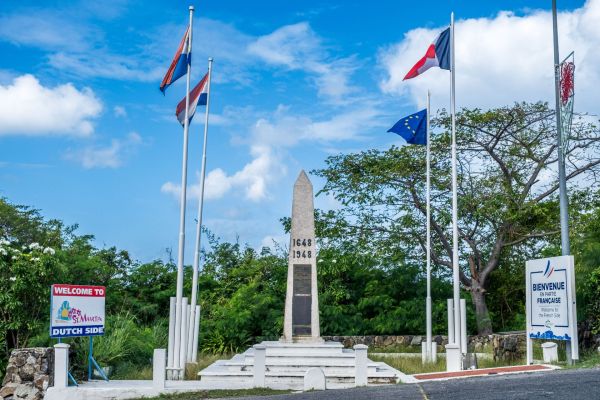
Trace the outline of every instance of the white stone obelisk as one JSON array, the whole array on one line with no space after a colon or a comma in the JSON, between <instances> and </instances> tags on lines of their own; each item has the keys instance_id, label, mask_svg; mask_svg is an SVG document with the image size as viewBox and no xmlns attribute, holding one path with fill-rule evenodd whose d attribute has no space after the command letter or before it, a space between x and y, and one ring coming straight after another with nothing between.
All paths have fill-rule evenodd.
<instances>
[{"instance_id":1,"label":"white stone obelisk","mask_svg":"<svg viewBox=\"0 0 600 400\"><path fill-rule=\"evenodd\" d=\"M319 311L317 277L313 190L312 184L305 172L301 171L294 185L289 253L287 287L284 320L284 332L281 340L287 342L297 342L302 341L319 343L323 341L320 336Z\"/></svg>"}]
</instances>

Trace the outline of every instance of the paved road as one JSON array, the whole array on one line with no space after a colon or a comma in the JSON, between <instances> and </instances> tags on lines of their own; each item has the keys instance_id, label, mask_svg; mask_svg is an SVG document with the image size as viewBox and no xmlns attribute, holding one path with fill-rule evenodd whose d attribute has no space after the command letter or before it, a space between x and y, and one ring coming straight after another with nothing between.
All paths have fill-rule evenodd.
<instances>
[{"instance_id":1,"label":"paved road","mask_svg":"<svg viewBox=\"0 0 600 400\"><path fill-rule=\"evenodd\" d=\"M482 377L445 381L429 382L418 384L410 384L317 392L261 397L245 397L244 400L382 400L394 399L421 400L534 400L542 399L565 400L593 400L600 399L600 368L590 369L562 370L536 373Z\"/></svg>"}]
</instances>

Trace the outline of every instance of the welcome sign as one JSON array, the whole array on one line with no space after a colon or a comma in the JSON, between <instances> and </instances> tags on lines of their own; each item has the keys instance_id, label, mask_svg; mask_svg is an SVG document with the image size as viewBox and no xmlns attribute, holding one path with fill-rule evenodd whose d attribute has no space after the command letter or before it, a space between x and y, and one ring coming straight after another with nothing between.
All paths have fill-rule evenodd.
<instances>
[{"instance_id":1,"label":"welcome sign","mask_svg":"<svg viewBox=\"0 0 600 400\"><path fill-rule=\"evenodd\" d=\"M62 284L56 284L51 286L51 296L50 337L57 338L83 336L96 336L104 334L105 318L105 301L106 289L102 286L68 285Z\"/></svg>"},{"instance_id":2,"label":"welcome sign","mask_svg":"<svg viewBox=\"0 0 600 400\"><path fill-rule=\"evenodd\" d=\"M529 360L530 343L532 339L573 341L573 351L577 352L577 336L575 292L574 261L573 256L563 256L526 261L526 303L527 325L528 359ZM578 358L576 353L574 359Z\"/></svg>"}]
</instances>

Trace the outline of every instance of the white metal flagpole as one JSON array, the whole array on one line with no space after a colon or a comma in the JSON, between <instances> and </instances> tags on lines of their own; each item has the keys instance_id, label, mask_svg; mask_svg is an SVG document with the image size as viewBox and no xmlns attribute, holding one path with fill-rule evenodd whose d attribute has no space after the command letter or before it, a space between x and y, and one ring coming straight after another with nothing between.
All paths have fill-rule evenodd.
<instances>
[{"instance_id":1,"label":"white metal flagpole","mask_svg":"<svg viewBox=\"0 0 600 400\"><path fill-rule=\"evenodd\" d=\"M431 244L430 235L431 237L430 226L431 219L430 212L430 139L430 93L428 89L427 96L427 119L426 158L426 212L426 217L427 221L426 228L427 240L426 238L427 257L427 286L426 309L426 359L428 362L432 361L432 323L431 284Z\"/></svg>"},{"instance_id":2,"label":"white metal flagpole","mask_svg":"<svg viewBox=\"0 0 600 400\"><path fill-rule=\"evenodd\" d=\"M459 268L459 253L458 218L457 183L457 162L456 133L455 122L456 118L455 95L455 45L454 22L454 12L451 16L450 62L451 64L451 113L452 133L451 160L452 168L452 223L453 245L452 259L453 273L453 292L454 314L455 344L459 346L459 352L462 353L460 350L461 337L460 310L460 291Z\"/></svg>"},{"instance_id":3,"label":"white metal flagpole","mask_svg":"<svg viewBox=\"0 0 600 400\"><path fill-rule=\"evenodd\" d=\"M205 114L204 134L200 184L200 195L198 207L198 212L196 230L196 244L194 257L192 287L190 320L188 344L188 361L196 363L197 355L192 352L195 346L194 341L197 342L198 338L196 335L197 330L194 323L200 320L196 317L197 303L198 279L201 245L201 232L203 209L205 179L206 163L207 141L209 114L211 77L213 58L208 58L208 67L207 100Z\"/></svg>"},{"instance_id":4,"label":"white metal flagpole","mask_svg":"<svg viewBox=\"0 0 600 400\"><path fill-rule=\"evenodd\" d=\"M189 61L187 67L186 88L185 115L183 141L182 174L181 185L180 212L180 224L178 250L177 273L176 302L175 325L175 334L173 350L174 356L174 368L179 372L175 374L180 380L183 376L182 371L185 366L181 365L179 356L182 345L181 339L182 333L182 323L184 315L182 313L184 252L185 244L185 217L187 177L188 142L189 120L189 101L191 64ZM188 49L188 56L191 52L192 46L192 23L194 7L189 5L189 26Z\"/></svg>"}]
</instances>

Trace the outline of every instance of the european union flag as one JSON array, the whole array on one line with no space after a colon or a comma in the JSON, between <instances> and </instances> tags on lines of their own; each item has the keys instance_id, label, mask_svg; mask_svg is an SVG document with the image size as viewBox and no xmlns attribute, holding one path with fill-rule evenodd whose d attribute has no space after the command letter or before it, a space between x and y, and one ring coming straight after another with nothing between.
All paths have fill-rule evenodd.
<instances>
[{"instance_id":1,"label":"european union flag","mask_svg":"<svg viewBox=\"0 0 600 400\"><path fill-rule=\"evenodd\" d=\"M397 134L404 138L408 144L427 145L427 110L425 109L401 119L387 132L392 132Z\"/></svg>"}]
</instances>

